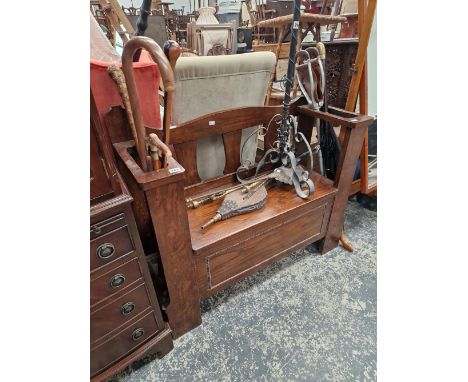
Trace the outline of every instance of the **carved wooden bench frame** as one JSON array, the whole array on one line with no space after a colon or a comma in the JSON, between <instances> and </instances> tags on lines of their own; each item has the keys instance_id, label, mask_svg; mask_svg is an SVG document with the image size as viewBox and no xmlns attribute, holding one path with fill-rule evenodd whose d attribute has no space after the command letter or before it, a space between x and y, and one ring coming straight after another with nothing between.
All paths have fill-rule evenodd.
<instances>
[{"instance_id":1,"label":"carved wooden bench frame","mask_svg":"<svg viewBox=\"0 0 468 382\"><path fill-rule=\"evenodd\" d=\"M290 112L298 117L298 128L310 139L313 127L313 119L318 117L340 126L345 131L336 178L333 182L314 172L312 176L317 192L308 200L304 201L296 196L291 186L274 186L263 209L218 223L212 228L214 233L206 237L197 232L197 224L216 210L220 200L194 210L188 210L185 201L186 197L204 194L235 182L235 170L239 164L241 129L268 123L272 116L281 112L281 106L248 107L223 111L204 116L171 128L170 134L177 160L171 157L166 168L150 172L143 172L131 152L134 145L133 141L120 138L120 142L114 143L120 170L136 202L134 209L141 236L154 234L162 262L170 300L166 312L175 337L182 335L201 323L200 299L208 297L306 245L317 242L320 253L326 253L337 246L344 222L344 213L349 191L366 129L374 118L330 107L328 113L312 110L300 99L290 105ZM197 140L215 134L222 134L226 153L225 175L212 180L200 181L197 171L196 150ZM113 128L118 130L116 121L126 119L121 110L114 110L114 121ZM267 142L273 142L275 131L270 131L265 138ZM155 132L162 137L164 131L146 127L147 132ZM290 236L292 240L284 242L284 238ZM279 200L283 201L279 207L275 202Z\"/></svg>"}]
</instances>

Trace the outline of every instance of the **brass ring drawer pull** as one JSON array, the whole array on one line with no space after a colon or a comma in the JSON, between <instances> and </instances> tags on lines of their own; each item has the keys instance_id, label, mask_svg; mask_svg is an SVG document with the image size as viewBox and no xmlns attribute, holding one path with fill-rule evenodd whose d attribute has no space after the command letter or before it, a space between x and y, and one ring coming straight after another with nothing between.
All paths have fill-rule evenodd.
<instances>
[{"instance_id":1,"label":"brass ring drawer pull","mask_svg":"<svg viewBox=\"0 0 468 382\"><path fill-rule=\"evenodd\" d=\"M99 258L104 260L110 258L115 252L115 247L110 243L106 243L102 244L97 248L96 253Z\"/></svg>"},{"instance_id":2,"label":"brass ring drawer pull","mask_svg":"<svg viewBox=\"0 0 468 382\"><path fill-rule=\"evenodd\" d=\"M121 311L122 315L129 315L135 308L135 304L132 302L128 302L124 304L123 304L121 308Z\"/></svg>"},{"instance_id":3,"label":"brass ring drawer pull","mask_svg":"<svg viewBox=\"0 0 468 382\"><path fill-rule=\"evenodd\" d=\"M134 330L132 334L132 339L135 341L139 340L144 334L144 329L142 328L138 328Z\"/></svg>"},{"instance_id":4,"label":"brass ring drawer pull","mask_svg":"<svg viewBox=\"0 0 468 382\"><path fill-rule=\"evenodd\" d=\"M110 287L114 289L115 288L119 287L124 283L125 279L124 275L120 274L117 274L112 277L109 282Z\"/></svg>"}]
</instances>

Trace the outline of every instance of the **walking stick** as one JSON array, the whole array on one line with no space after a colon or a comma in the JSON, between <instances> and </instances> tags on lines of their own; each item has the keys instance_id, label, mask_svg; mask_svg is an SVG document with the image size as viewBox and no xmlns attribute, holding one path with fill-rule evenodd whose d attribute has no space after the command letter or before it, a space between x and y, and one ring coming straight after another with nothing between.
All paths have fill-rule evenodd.
<instances>
[{"instance_id":1,"label":"walking stick","mask_svg":"<svg viewBox=\"0 0 468 382\"><path fill-rule=\"evenodd\" d=\"M138 144L136 146L142 169L146 172L150 167L147 161L147 147L145 139L145 130L138 93L135 80L133 66L133 56L138 49L144 49L148 51L153 59L158 65L166 94L166 98L168 106L164 113L163 128L163 133L164 137L163 142L167 145L169 144L173 94L175 87L175 82L173 72L168 60L159 46L155 41L147 37L139 36L131 39L124 47L122 57L122 68L127 86L131 107L133 113Z\"/></svg>"}]
</instances>

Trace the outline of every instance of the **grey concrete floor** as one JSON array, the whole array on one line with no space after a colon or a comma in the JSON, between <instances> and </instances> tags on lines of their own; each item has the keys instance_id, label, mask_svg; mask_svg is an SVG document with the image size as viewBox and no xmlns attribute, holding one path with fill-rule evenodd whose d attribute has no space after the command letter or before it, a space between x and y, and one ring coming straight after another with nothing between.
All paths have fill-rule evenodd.
<instances>
[{"instance_id":1,"label":"grey concrete floor","mask_svg":"<svg viewBox=\"0 0 468 382\"><path fill-rule=\"evenodd\" d=\"M173 351L160 360L149 357L108 380L113 382L172 381L376 381L376 213L366 210L356 202L350 201L346 213L346 236L355 249L351 254L340 247L321 257L311 245L304 249L202 302L203 324L175 341Z\"/></svg>"}]
</instances>

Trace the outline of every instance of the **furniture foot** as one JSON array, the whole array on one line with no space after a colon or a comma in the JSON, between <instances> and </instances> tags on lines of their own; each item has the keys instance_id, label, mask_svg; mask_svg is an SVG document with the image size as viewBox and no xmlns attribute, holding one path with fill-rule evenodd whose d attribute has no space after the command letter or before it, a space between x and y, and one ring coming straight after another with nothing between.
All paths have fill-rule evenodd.
<instances>
[{"instance_id":1,"label":"furniture foot","mask_svg":"<svg viewBox=\"0 0 468 382\"><path fill-rule=\"evenodd\" d=\"M131 365L134 362L140 360L148 354L156 354L158 358L161 358L169 352L173 347L173 345L170 328L166 328L152 339L142 346L129 354L117 363L91 379L91 382L102 382L126 367Z\"/></svg>"},{"instance_id":2,"label":"furniture foot","mask_svg":"<svg viewBox=\"0 0 468 382\"><path fill-rule=\"evenodd\" d=\"M173 342L171 337L168 336L159 342L157 346L156 345L154 349L151 350L156 350L156 354L158 358L162 358L170 352L173 348Z\"/></svg>"},{"instance_id":3,"label":"furniture foot","mask_svg":"<svg viewBox=\"0 0 468 382\"><path fill-rule=\"evenodd\" d=\"M353 252L353 249L351 245L346 239L344 234L344 230L343 232L342 230L339 240L342 245L344 249L350 252Z\"/></svg>"}]
</instances>

